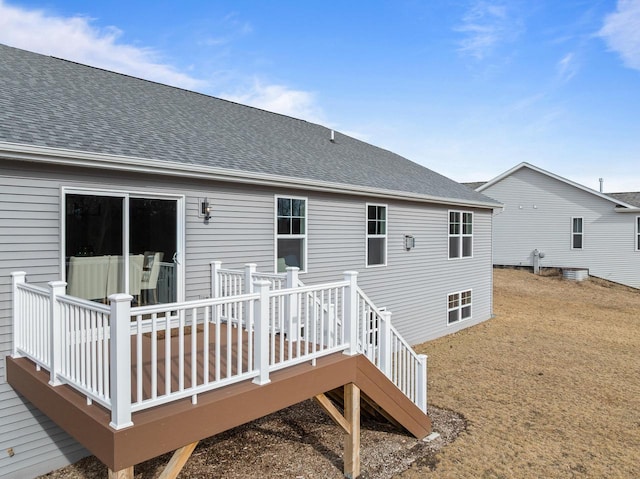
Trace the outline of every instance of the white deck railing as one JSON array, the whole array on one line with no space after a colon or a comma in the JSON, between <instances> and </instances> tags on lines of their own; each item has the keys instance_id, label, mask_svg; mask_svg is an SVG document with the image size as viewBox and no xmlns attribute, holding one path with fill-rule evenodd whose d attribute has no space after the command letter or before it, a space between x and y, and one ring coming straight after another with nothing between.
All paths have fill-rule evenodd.
<instances>
[{"instance_id":1,"label":"white deck railing","mask_svg":"<svg viewBox=\"0 0 640 479\"><path fill-rule=\"evenodd\" d=\"M111 411L111 426L118 429L130 426L133 412L188 397L195 403L199 393L250 379L259 384L267 384L271 372L304 362L314 363L320 357L342 351L348 354L364 354L426 413L426 357L416 355L391 325L390 314L379 310L357 286L357 273L347 272L343 281L318 285L300 286L295 268L284 275L259 274L251 264L240 276L235 271L216 268L212 278L212 293L220 296L201 300L131 308L131 295L112 294L109 306L65 295L65 282L55 281L43 288L28 284L24 272L13 273L13 357L29 357L38 367L49 371L51 385L68 384L86 396L88 403L95 401Z\"/></svg>"},{"instance_id":2,"label":"white deck railing","mask_svg":"<svg viewBox=\"0 0 640 479\"><path fill-rule=\"evenodd\" d=\"M356 317L358 318L358 329L357 352L363 354L374 364L408 397L425 413L427 407L426 400L427 356L417 354L398 332L391 322L391 313L378 308L358 286L357 293ZM228 292L238 293L252 291L246 285L259 278L268 280L272 289L290 288L298 286L306 286L298 278L298 268L287 268L287 273L277 274L257 273L255 264L246 264L244 270L221 269L221 262L212 262L212 284L218 286L213 289L212 294L223 296ZM344 309L344 298L335 296L308 295L304 300L306 307L299 312L312 311L321 319L322 325L314 337L300 336L311 343L325 344L335 336L343 334L342 325L338 312ZM293 324L283 324L281 329L288 332L292 331L295 338L295 314L289 317Z\"/></svg>"}]
</instances>

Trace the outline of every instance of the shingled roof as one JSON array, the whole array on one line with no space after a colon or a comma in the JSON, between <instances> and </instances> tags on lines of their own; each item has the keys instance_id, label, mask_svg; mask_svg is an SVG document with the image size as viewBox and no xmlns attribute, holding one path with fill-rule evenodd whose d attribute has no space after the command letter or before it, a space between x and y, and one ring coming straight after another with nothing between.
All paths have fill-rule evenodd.
<instances>
[{"instance_id":1,"label":"shingled roof","mask_svg":"<svg viewBox=\"0 0 640 479\"><path fill-rule=\"evenodd\" d=\"M494 201L445 177L391 152L336 132L333 143L330 129L320 125L201 94L48 56L0 45L0 142L131 157L201 168L223 169L292 178L396 192L403 192L425 197L449 199L487 206L495 205Z\"/></svg>"},{"instance_id":2,"label":"shingled roof","mask_svg":"<svg viewBox=\"0 0 640 479\"><path fill-rule=\"evenodd\" d=\"M607 193L607 195L629 204L640 208L640 192L621 192L619 193Z\"/></svg>"}]
</instances>

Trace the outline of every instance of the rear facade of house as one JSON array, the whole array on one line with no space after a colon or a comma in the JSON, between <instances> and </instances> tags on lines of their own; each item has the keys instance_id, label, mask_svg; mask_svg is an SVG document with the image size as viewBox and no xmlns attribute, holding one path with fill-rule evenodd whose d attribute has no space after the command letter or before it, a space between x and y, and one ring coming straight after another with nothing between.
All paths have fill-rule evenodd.
<instances>
[{"instance_id":1,"label":"rear facade of house","mask_svg":"<svg viewBox=\"0 0 640 479\"><path fill-rule=\"evenodd\" d=\"M535 250L544 254L539 260L540 267L573 268L588 269L590 275L640 289L640 208L614 196L600 193L532 165L523 163L476 189L504 204L504 209L496 213L493 222L493 252L494 264L512 266L533 266Z\"/></svg>"},{"instance_id":2,"label":"rear facade of house","mask_svg":"<svg viewBox=\"0 0 640 479\"><path fill-rule=\"evenodd\" d=\"M300 279L306 284L339 280L345 271L358 271L358 284L376 304L391 311L393 324L412 345L488 320L492 313L492 200L393 154L313 124L154 83L1 46L0 103L0 356L7 357L12 350L11 272L24 270L30 283L45 286L49 281L66 280L69 295L101 300L82 264L97 258L122 255L160 263L154 278L135 278L132 269L121 271L114 287L147 303L165 303L211 297L211 261L221 261L224 267L239 269L246 263L255 263L259 272L281 272L287 265L300 267ZM89 453L8 385L4 359L0 364L0 477L31 477L71 462Z\"/></svg>"}]
</instances>

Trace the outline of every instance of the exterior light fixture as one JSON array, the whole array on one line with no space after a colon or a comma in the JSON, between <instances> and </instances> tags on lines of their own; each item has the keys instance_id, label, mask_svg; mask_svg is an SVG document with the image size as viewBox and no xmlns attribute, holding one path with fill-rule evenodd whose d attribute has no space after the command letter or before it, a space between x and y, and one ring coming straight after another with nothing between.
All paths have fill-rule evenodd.
<instances>
[{"instance_id":1,"label":"exterior light fixture","mask_svg":"<svg viewBox=\"0 0 640 479\"><path fill-rule=\"evenodd\" d=\"M405 249L408 251L414 248L415 246L415 240L414 236L410 235L405 235L404 237L404 241Z\"/></svg>"},{"instance_id":2,"label":"exterior light fixture","mask_svg":"<svg viewBox=\"0 0 640 479\"><path fill-rule=\"evenodd\" d=\"M211 208L210 203L209 203L207 198L204 198L201 202L201 216L204 216L204 220L207 221L211 219Z\"/></svg>"}]
</instances>

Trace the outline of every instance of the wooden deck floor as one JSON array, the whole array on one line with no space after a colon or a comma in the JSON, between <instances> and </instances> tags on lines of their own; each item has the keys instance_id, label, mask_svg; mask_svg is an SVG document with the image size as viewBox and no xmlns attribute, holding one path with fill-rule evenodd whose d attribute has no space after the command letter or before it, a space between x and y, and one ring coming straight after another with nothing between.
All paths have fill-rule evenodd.
<instances>
[{"instance_id":1,"label":"wooden deck floor","mask_svg":"<svg viewBox=\"0 0 640 479\"><path fill-rule=\"evenodd\" d=\"M112 470L117 471L221 432L350 383L358 385L367 396L416 437L425 437L430 431L430 420L372 364L362 356L347 356L340 352L318 359L315 366L307 362L271 373L269 384L258 386L249 380L200 394L196 405L188 398L133 413L133 426L116 431L109 426L110 412L98 405L87 405L85 397L67 385L54 387L48 384L49 374L44 371L38 371L29 359L7 357L7 379L9 384L95 455ZM150 395L152 370L150 360L151 335L143 339L143 397ZM176 368L179 338L174 336L171 340L172 390L180 383ZM243 366L247 365L248 337L245 332L240 346ZM204 361L199 353L196 363L196 377L200 382L204 377ZM237 367L238 342L232 340L231 369ZM185 388L191 381L191 360L189 352L184 374ZM132 370L132 400L136 400L137 372L134 366ZM158 385L164 384L164 368L159 367L157 373ZM158 356L164 360L164 339L159 339ZM216 364L209 358L209 376L215 374ZM228 356L224 354L220 364L221 370L226 370ZM185 346L191 344L191 335L184 335ZM280 350L281 343L278 336L275 346ZM210 347L223 347L223 343L216 345L210 341ZM132 356L138 354L133 343Z\"/></svg>"}]
</instances>

